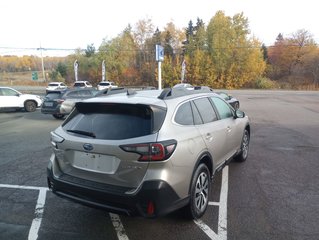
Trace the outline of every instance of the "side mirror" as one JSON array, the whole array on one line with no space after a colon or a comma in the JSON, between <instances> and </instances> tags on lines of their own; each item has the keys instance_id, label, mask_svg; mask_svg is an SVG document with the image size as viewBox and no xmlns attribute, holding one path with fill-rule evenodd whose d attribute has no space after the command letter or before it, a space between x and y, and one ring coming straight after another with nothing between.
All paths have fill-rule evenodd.
<instances>
[{"instance_id":1,"label":"side mirror","mask_svg":"<svg viewBox=\"0 0 319 240\"><path fill-rule=\"evenodd\" d=\"M245 113L242 111L238 109L235 111L235 118L244 118L245 117Z\"/></svg>"}]
</instances>

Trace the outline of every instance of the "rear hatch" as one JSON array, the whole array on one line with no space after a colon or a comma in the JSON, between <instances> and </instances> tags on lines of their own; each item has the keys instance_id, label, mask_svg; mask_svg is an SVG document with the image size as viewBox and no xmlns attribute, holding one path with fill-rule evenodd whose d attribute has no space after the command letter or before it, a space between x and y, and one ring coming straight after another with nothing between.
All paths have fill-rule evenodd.
<instances>
[{"instance_id":1,"label":"rear hatch","mask_svg":"<svg viewBox=\"0 0 319 240\"><path fill-rule=\"evenodd\" d=\"M135 144L156 142L157 137L157 133L165 118L166 110L162 108L141 104L98 103L84 102L80 102L76 104L75 109L62 125L53 134L62 138L54 149L61 171L65 174L87 180L106 184L133 188L137 188L143 179L148 168L149 162L140 160L141 155L135 152L131 152L124 149L123 146L134 146Z\"/></svg>"},{"instance_id":2,"label":"rear hatch","mask_svg":"<svg viewBox=\"0 0 319 240\"><path fill-rule=\"evenodd\" d=\"M44 109L55 109L65 100L63 99L62 98L63 92L59 91L54 91L56 92L50 92L45 96L44 101L42 107Z\"/></svg>"}]
</instances>

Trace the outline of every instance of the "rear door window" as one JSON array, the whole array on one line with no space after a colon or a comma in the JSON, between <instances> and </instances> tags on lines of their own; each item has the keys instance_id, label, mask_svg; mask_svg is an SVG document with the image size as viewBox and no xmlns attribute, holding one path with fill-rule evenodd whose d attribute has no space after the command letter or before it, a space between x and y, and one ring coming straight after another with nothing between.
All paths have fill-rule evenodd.
<instances>
[{"instance_id":1,"label":"rear door window","mask_svg":"<svg viewBox=\"0 0 319 240\"><path fill-rule=\"evenodd\" d=\"M79 96L79 91L74 91L70 92L64 97L69 98L79 98L80 94Z\"/></svg>"},{"instance_id":2,"label":"rear door window","mask_svg":"<svg viewBox=\"0 0 319 240\"><path fill-rule=\"evenodd\" d=\"M79 91L80 98L81 97L87 98L93 96L92 92L89 90L82 90L84 91Z\"/></svg>"},{"instance_id":3,"label":"rear door window","mask_svg":"<svg viewBox=\"0 0 319 240\"><path fill-rule=\"evenodd\" d=\"M193 101L192 100L191 104L193 112L194 122L195 125L198 125L203 124L203 121L198 110Z\"/></svg>"},{"instance_id":4,"label":"rear door window","mask_svg":"<svg viewBox=\"0 0 319 240\"><path fill-rule=\"evenodd\" d=\"M203 122L206 123L212 122L217 120L217 116L215 112L211 103L208 98L201 98L194 100L194 102L195 106L200 114L201 117Z\"/></svg>"}]
</instances>

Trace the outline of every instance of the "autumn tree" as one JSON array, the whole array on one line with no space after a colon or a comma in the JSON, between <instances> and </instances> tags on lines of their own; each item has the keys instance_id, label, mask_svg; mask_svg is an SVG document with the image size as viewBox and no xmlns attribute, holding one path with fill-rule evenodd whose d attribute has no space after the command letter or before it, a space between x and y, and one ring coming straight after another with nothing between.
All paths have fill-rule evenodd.
<instances>
[{"instance_id":1,"label":"autumn tree","mask_svg":"<svg viewBox=\"0 0 319 240\"><path fill-rule=\"evenodd\" d=\"M308 77L309 81L309 83L315 85L315 86L319 86L319 49L317 48L315 49L314 49L310 52L307 55L304 59L304 74Z\"/></svg>"},{"instance_id":2,"label":"autumn tree","mask_svg":"<svg viewBox=\"0 0 319 240\"><path fill-rule=\"evenodd\" d=\"M173 22L168 22L164 28L164 32L169 32L170 36L170 45L174 51L174 55L178 55L182 53L182 41L185 40L185 32L177 28Z\"/></svg>"},{"instance_id":3,"label":"autumn tree","mask_svg":"<svg viewBox=\"0 0 319 240\"><path fill-rule=\"evenodd\" d=\"M123 32L113 39L108 41L104 40L99 49L99 53L97 56L99 64L104 60L106 64L107 79L114 81L120 85L132 85L137 84L136 80L138 79L136 59L138 49L133 37L132 29L130 25L122 31Z\"/></svg>"},{"instance_id":4,"label":"autumn tree","mask_svg":"<svg viewBox=\"0 0 319 240\"><path fill-rule=\"evenodd\" d=\"M210 21L207 27L207 44L209 53L216 76L212 82L214 87L221 88L233 88L240 87L262 75L265 69L265 64L262 53L260 49L260 43L255 39L249 39L248 35L250 32L248 26L248 20L242 13L236 14L232 17L225 16L224 12L218 11Z\"/></svg>"},{"instance_id":5,"label":"autumn tree","mask_svg":"<svg viewBox=\"0 0 319 240\"><path fill-rule=\"evenodd\" d=\"M174 58L170 56L165 56L165 58L162 64L162 86L165 87L173 87L175 84L180 83L181 79L181 64L182 64L180 56L175 56Z\"/></svg>"},{"instance_id":6,"label":"autumn tree","mask_svg":"<svg viewBox=\"0 0 319 240\"><path fill-rule=\"evenodd\" d=\"M311 34L307 31L302 29L297 31L286 38L284 38L282 34L279 34L274 45L274 46L269 47L268 55L269 57L269 62L271 66L271 71L268 73L270 77L276 80L286 81L291 83L293 85L298 85L308 81L306 73L312 72L316 72L316 70L312 71L310 66L314 66L312 65L316 58L317 51L317 47L313 39Z\"/></svg>"}]
</instances>

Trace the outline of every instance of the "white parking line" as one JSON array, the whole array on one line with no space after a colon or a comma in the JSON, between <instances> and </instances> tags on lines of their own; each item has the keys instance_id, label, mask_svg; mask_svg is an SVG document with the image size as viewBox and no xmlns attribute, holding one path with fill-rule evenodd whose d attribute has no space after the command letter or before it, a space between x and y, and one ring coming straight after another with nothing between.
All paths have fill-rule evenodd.
<instances>
[{"instance_id":1,"label":"white parking line","mask_svg":"<svg viewBox=\"0 0 319 240\"><path fill-rule=\"evenodd\" d=\"M46 198L46 194L47 190L43 189L40 189L40 190L36 206L35 211L35 217L32 222L31 227L29 231L28 240L36 240L38 237L38 231L39 231L42 220L42 219L44 208Z\"/></svg>"},{"instance_id":2,"label":"white parking line","mask_svg":"<svg viewBox=\"0 0 319 240\"><path fill-rule=\"evenodd\" d=\"M118 239L121 240L129 240L128 236L127 236L124 228L121 222L119 215L111 213L109 213L113 225L117 234Z\"/></svg>"},{"instance_id":3,"label":"white parking line","mask_svg":"<svg viewBox=\"0 0 319 240\"><path fill-rule=\"evenodd\" d=\"M222 180L220 198L219 214L218 233L219 239L226 240L227 240L227 207L228 187L228 179L229 167L227 166L223 169L222 174Z\"/></svg>"},{"instance_id":4,"label":"white parking line","mask_svg":"<svg viewBox=\"0 0 319 240\"><path fill-rule=\"evenodd\" d=\"M44 187L27 186L17 185L1 184L0 184L0 188L10 188L19 189L34 190L38 190L40 191L41 189L46 190L48 190L48 188Z\"/></svg>"},{"instance_id":5,"label":"white parking line","mask_svg":"<svg viewBox=\"0 0 319 240\"><path fill-rule=\"evenodd\" d=\"M208 237L213 240L227 240L227 207L228 185L228 165L222 170L222 180L220 198L220 202L209 202L210 206L219 206L218 230L217 234L206 224L201 220L194 220L194 223L202 230L203 230ZM35 209L35 217L32 222L31 227L29 231L28 240L36 240L38 237L38 233L42 220L43 213L46 199L46 194L49 188L43 187L26 186L16 185L0 184L0 188L26 189L27 190L38 190L39 194L37 202ZM113 226L115 229L117 236L119 240L129 240L118 214L109 213Z\"/></svg>"},{"instance_id":6,"label":"white parking line","mask_svg":"<svg viewBox=\"0 0 319 240\"><path fill-rule=\"evenodd\" d=\"M228 185L228 170L229 172L228 166L225 166L225 167L222 172L222 180L220 198L220 202L209 202L209 205L218 206L219 206L218 230L218 234L217 234L206 224L201 220L194 220L195 224L201 228L210 239L215 240L227 240L227 207Z\"/></svg>"},{"instance_id":7,"label":"white parking line","mask_svg":"<svg viewBox=\"0 0 319 240\"><path fill-rule=\"evenodd\" d=\"M0 184L0 188L8 188L19 189L34 190L38 190L39 192L37 203L35 209L35 217L32 222L31 227L29 231L28 240L36 240L38 237L38 231L39 231L42 220L43 213L46 197L46 193L48 190L48 188L40 187L26 186L16 185Z\"/></svg>"}]
</instances>

